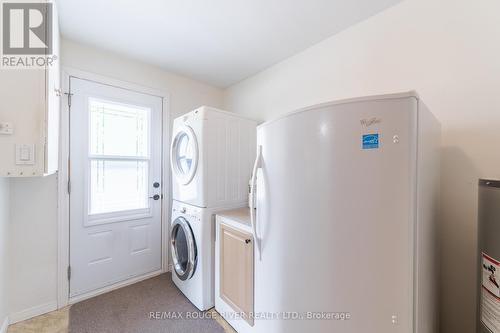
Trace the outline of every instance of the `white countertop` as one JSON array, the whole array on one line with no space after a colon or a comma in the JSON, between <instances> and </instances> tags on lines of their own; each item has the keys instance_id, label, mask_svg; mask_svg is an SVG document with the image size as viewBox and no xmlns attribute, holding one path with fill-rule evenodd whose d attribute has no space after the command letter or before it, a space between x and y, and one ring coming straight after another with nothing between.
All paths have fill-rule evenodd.
<instances>
[{"instance_id":1,"label":"white countertop","mask_svg":"<svg viewBox=\"0 0 500 333\"><path fill-rule=\"evenodd\" d=\"M246 226L251 227L250 214L250 208L246 207L235 209L224 211L218 212L216 215L220 217L234 221L245 225Z\"/></svg>"}]
</instances>

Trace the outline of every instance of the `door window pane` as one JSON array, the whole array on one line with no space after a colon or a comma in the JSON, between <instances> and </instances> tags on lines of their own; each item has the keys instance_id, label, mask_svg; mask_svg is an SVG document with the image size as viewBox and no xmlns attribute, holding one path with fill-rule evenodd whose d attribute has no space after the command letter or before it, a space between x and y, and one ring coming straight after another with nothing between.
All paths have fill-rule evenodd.
<instances>
[{"instance_id":1,"label":"door window pane","mask_svg":"<svg viewBox=\"0 0 500 333\"><path fill-rule=\"evenodd\" d=\"M92 155L134 156L147 157L149 144L149 121L150 109L131 105L127 105L89 98L90 121L89 150Z\"/></svg>"},{"instance_id":2,"label":"door window pane","mask_svg":"<svg viewBox=\"0 0 500 333\"><path fill-rule=\"evenodd\" d=\"M148 171L149 161L104 160L91 160L90 171L90 188L89 215L140 209L148 208L149 203L148 196Z\"/></svg>"},{"instance_id":3,"label":"door window pane","mask_svg":"<svg viewBox=\"0 0 500 333\"><path fill-rule=\"evenodd\" d=\"M187 175L190 172L194 156L193 143L190 141L189 136L185 133L181 133L177 144L176 155L177 163L179 170L183 175Z\"/></svg>"}]
</instances>

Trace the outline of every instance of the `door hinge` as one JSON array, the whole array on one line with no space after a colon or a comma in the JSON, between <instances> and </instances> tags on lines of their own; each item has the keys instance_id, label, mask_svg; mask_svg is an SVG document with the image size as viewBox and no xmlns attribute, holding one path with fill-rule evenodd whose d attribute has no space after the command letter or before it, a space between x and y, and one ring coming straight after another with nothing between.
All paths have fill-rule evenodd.
<instances>
[{"instance_id":1,"label":"door hinge","mask_svg":"<svg viewBox=\"0 0 500 333\"><path fill-rule=\"evenodd\" d=\"M63 93L68 96L68 106L71 107L71 101L73 94L71 93Z\"/></svg>"},{"instance_id":2,"label":"door hinge","mask_svg":"<svg viewBox=\"0 0 500 333\"><path fill-rule=\"evenodd\" d=\"M71 278L71 266L68 266L67 269L67 275L69 281Z\"/></svg>"},{"instance_id":3,"label":"door hinge","mask_svg":"<svg viewBox=\"0 0 500 333\"><path fill-rule=\"evenodd\" d=\"M68 194L71 194L71 182L72 181L68 180L67 188Z\"/></svg>"}]
</instances>

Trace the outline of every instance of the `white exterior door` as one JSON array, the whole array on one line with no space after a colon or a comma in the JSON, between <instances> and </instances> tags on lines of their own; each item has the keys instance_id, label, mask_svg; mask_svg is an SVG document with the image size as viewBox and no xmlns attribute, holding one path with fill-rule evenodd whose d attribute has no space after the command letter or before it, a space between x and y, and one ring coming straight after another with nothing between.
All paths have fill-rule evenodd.
<instances>
[{"instance_id":1,"label":"white exterior door","mask_svg":"<svg viewBox=\"0 0 500 333\"><path fill-rule=\"evenodd\" d=\"M81 79L70 78L71 101L70 116L70 262L71 269L70 297L82 295L133 278L157 271L162 269L161 189L162 98Z\"/></svg>"}]
</instances>

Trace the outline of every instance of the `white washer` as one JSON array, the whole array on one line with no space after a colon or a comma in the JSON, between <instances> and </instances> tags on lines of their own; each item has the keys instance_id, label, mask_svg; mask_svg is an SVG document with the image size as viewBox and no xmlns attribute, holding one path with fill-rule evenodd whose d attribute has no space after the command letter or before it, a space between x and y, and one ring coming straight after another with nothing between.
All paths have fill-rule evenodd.
<instances>
[{"instance_id":1,"label":"white washer","mask_svg":"<svg viewBox=\"0 0 500 333\"><path fill-rule=\"evenodd\" d=\"M256 128L257 122L232 113L205 106L204 106L175 119L173 125L173 131L171 149L171 162L173 178L172 185L173 199L200 207L226 207L239 204L245 204L248 193L248 181L251 176L251 169L256 153Z\"/></svg>"},{"instance_id":2,"label":"white washer","mask_svg":"<svg viewBox=\"0 0 500 333\"><path fill-rule=\"evenodd\" d=\"M189 300L200 310L205 310L214 306L214 220L212 209L201 208L194 206L185 204L174 200L172 206L171 239L170 249L172 256L173 265L172 270L172 277L173 281Z\"/></svg>"}]
</instances>

